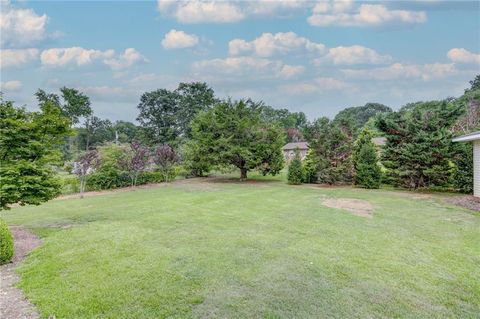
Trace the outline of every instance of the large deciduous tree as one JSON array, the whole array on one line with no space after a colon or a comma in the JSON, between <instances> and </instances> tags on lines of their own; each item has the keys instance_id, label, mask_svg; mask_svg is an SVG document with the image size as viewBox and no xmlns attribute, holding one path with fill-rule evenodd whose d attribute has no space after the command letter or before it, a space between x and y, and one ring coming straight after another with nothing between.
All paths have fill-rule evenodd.
<instances>
[{"instance_id":1,"label":"large deciduous tree","mask_svg":"<svg viewBox=\"0 0 480 319\"><path fill-rule=\"evenodd\" d=\"M60 186L51 167L54 164L60 164L60 157L59 147L71 132L69 119L62 115L62 111L57 104L49 100L41 103L39 112L29 112L22 108L15 107L12 102L0 100L0 107L0 209L9 209L10 205L17 203L21 205L32 204L36 205L49 200L59 194Z\"/></svg>"},{"instance_id":2,"label":"large deciduous tree","mask_svg":"<svg viewBox=\"0 0 480 319\"><path fill-rule=\"evenodd\" d=\"M177 145L181 139L190 137L190 122L198 112L209 108L215 102L214 91L204 83L194 82L192 83L180 83L177 89L172 91L165 89L159 89L151 92L147 92L142 95L138 107L140 113L137 119L140 123L142 127L145 141L152 145L159 144L164 144Z\"/></svg>"},{"instance_id":3,"label":"large deciduous tree","mask_svg":"<svg viewBox=\"0 0 480 319\"><path fill-rule=\"evenodd\" d=\"M224 101L217 104L208 111L199 113L192 123L192 140L189 144L190 152L185 153L194 155L203 163L213 166L226 166L233 165L239 169L241 179L246 179L248 170L258 169L264 174L277 174L283 167L284 163L281 148L285 142L282 130L274 124L263 121L260 116L261 110L259 104L248 101L241 100L236 102Z\"/></svg>"}]
</instances>

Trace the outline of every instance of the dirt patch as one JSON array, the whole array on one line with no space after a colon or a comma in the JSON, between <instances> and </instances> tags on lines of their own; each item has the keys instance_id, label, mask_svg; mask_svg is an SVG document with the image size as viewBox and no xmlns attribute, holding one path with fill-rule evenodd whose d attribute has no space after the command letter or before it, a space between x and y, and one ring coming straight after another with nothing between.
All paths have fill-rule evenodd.
<instances>
[{"instance_id":1,"label":"dirt patch","mask_svg":"<svg viewBox=\"0 0 480 319\"><path fill-rule=\"evenodd\" d=\"M30 232L23 228L14 226L15 227L10 227L14 240L15 252L12 263L0 266L0 297L0 314L2 318L17 319L27 319L40 318L34 307L25 297L22 291L15 286L19 279L17 274L15 273L15 269L22 260L34 249L42 243L40 239Z\"/></svg>"},{"instance_id":2,"label":"dirt patch","mask_svg":"<svg viewBox=\"0 0 480 319\"><path fill-rule=\"evenodd\" d=\"M475 211L479 212L480 210L480 198L475 197L471 195L467 195L463 196L456 196L443 199L446 203L465 208Z\"/></svg>"},{"instance_id":3,"label":"dirt patch","mask_svg":"<svg viewBox=\"0 0 480 319\"><path fill-rule=\"evenodd\" d=\"M323 200L322 204L327 207L346 210L350 212L354 215L362 217L370 218L374 215L372 214L373 206L369 202L362 200L357 199L341 198L328 198Z\"/></svg>"}]
</instances>

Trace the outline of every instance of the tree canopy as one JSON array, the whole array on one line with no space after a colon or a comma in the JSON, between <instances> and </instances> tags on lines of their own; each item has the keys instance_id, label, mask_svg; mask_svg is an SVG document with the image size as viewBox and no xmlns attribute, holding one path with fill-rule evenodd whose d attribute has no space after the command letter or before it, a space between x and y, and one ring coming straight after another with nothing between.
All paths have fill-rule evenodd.
<instances>
[{"instance_id":1,"label":"tree canopy","mask_svg":"<svg viewBox=\"0 0 480 319\"><path fill-rule=\"evenodd\" d=\"M200 162L218 166L224 166L233 165L240 170L242 179L247 178L247 172L252 169L258 169L264 174L277 174L283 167L283 155L281 149L284 143L284 138L282 130L274 124L264 121L261 117L261 104L242 100L233 102L229 100L218 103L211 109L199 113L192 123L192 141L188 146L191 151L187 152L197 158Z\"/></svg>"},{"instance_id":2,"label":"tree canopy","mask_svg":"<svg viewBox=\"0 0 480 319\"><path fill-rule=\"evenodd\" d=\"M39 112L29 112L22 108L15 107L12 102L1 100L0 105L0 178L1 182L0 189L0 209L8 209L11 204L17 203L21 205L30 204L37 205L54 197L60 192L60 186L50 165L59 162L60 156L59 146L65 142L65 137L71 134L69 119L62 115L62 110L54 102L47 100L41 104Z\"/></svg>"}]
</instances>

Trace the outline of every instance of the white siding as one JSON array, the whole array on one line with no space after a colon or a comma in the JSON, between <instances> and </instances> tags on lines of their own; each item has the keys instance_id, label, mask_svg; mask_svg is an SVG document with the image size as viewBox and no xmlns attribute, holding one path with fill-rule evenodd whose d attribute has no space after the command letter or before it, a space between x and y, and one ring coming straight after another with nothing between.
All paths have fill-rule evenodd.
<instances>
[{"instance_id":1,"label":"white siding","mask_svg":"<svg viewBox=\"0 0 480 319\"><path fill-rule=\"evenodd\" d=\"M480 197L480 140L476 140L473 142L474 148L473 146L474 158L474 196L479 197Z\"/></svg>"}]
</instances>

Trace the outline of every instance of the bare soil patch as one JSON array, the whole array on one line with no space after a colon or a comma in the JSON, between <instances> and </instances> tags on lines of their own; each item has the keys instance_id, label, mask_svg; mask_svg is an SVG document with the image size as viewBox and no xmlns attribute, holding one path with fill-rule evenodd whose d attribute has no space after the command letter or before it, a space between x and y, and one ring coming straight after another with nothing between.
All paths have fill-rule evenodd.
<instances>
[{"instance_id":1,"label":"bare soil patch","mask_svg":"<svg viewBox=\"0 0 480 319\"><path fill-rule=\"evenodd\" d=\"M32 233L23 228L14 226L15 227L10 227L14 240L15 251L12 263L0 266L0 318L19 319L29 319L40 318L34 307L25 297L22 291L15 286L19 279L18 275L15 273L15 269L22 260L34 249L42 243L40 239Z\"/></svg>"},{"instance_id":2,"label":"bare soil patch","mask_svg":"<svg viewBox=\"0 0 480 319\"><path fill-rule=\"evenodd\" d=\"M443 199L446 203L450 204L469 209L475 211L480 212L480 198L475 197L471 195L467 195L463 196L456 196Z\"/></svg>"},{"instance_id":3,"label":"bare soil patch","mask_svg":"<svg viewBox=\"0 0 480 319\"><path fill-rule=\"evenodd\" d=\"M362 217L369 218L373 217L372 210L373 212L373 206L368 202L364 200L344 198L328 198L323 200L322 204L327 207L346 210L354 215Z\"/></svg>"}]
</instances>

